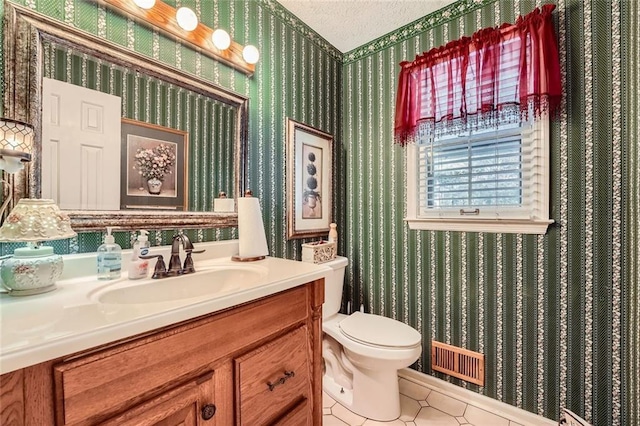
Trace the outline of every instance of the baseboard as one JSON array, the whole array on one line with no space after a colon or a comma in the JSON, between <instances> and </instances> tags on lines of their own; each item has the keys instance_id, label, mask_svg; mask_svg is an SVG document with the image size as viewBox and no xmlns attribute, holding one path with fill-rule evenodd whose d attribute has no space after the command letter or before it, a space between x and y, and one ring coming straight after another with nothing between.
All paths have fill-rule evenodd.
<instances>
[{"instance_id":1,"label":"baseboard","mask_svg":"<svg viewBox=\"0 0 640 426\"><path fill-rule=\"evenodd\" d=\"M406 368L398 372L400 377L421 385L428 387L446 395L465 402L478 408L491 412L525 426L557 426L558 422L542 417L530 412L463 388L432 376L427 375L412 369Z\"/></svg>"}]
</instances>

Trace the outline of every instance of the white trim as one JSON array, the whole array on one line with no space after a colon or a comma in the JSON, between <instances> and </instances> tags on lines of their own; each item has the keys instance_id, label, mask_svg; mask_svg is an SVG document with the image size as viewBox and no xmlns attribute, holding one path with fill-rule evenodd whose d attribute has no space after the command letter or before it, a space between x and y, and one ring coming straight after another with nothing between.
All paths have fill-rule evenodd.
<instances>
[{"instance_id":1,"label":"white trim","mask_svg":"<svg viewBox=\"0 0 640 426\"><path fill-rule=\"evenodd\" d=\"M460 387L442 380L408 368L405 368L398 371L399 378L400 377L420 385L425 386L438 392L494 414L524 426L558 426L557 422L516 407L466 389Z\"/></svg>"},{"instance_id":2,"label":"white trim","mask_svg":"<svg viewBox=\"0 0 640 426\"><path fill-rule=\"evenodd\" d=\"M406 160L407 192L406 207L407 205L406 213L407 217L405 220L409 221L414 220L418 217L418 206L417 199L418 197L416 179L418 171L417 162L418 148L416 143L406 145ZM410 224L410 229L415 229L411 226Z\"/></svg>"},{"instance_id":3,"label":"white trim","mask_svg":"<svg viewBox=\"0 0 640 426\"><path fill-rule=\"evenodd\" d=\"M540 172L530 177L526 185L531 185L535 194L534 209L530 217L518 217L508 210L497 211L502 215L512 215L508 217L499 218L488 216L483 217L459 216L424 217L420 215L418 201L418 148L416 144L409 144L406 148L407 197L406 204L407 210L405 220L408 224L410 229L423 230L508 233L527 234L545 234L549 225L555 222L549 218L549 178L550 174L549 141L550 128L549 120L546 116L535 121L533 127L531 135L525 136L533 139L534 149L539 150L538 162L535 166ZM523 139L525 134L523 129ZM454 209L456 213L459 209Z\"/></svg>"},{"instance_id":4,"label":"white trim","mask_svg":"<svg viewBox=\"0 0 640 426\"><path fill-rule=\"evenodd\" d=\"M424 230L439 230L475 232L507 233L528 234L545 234L549 225L555 222L552 220L529 220L507 219L471 219L467 218L463 219L428 219L406 218L405 220L409 225L409 229Z\"/></svg>"}]
</instances>

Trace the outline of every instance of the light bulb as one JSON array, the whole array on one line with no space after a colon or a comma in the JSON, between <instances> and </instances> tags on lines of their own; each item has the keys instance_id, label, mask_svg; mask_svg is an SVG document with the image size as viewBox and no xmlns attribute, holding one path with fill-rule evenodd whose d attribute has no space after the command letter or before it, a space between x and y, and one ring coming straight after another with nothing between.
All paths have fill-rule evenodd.
<instances>
[{"instance_id":1,"label":"light bulb","mask_svg":"<svg viewBox=\"0 0 640 426\"><path fill-rule=\"evenodd\" d=\"M194 11L187 7L180 7L176 13L176 19L179 26L186 31L193 31L198 25L198 19Z\"/></svg>"},{"instance_id":2,"label":"light bulb","mask_svg":"<svg viewBox=\"0 0 640 426\"><path fill-rule=\"evenodd\" d=\"M225 30L221 29L216 29L212 34L211 38L214 46L220 50L226 50L231 45L231 40L229 34Z\"/></svg>"},{"instance_id":3,"label":"light bulb","mask_svg":"<svg viewBox=\"0 0 640 426\"><path fill-rule=\"evenodd\" d=\"M258 62L259 58L259 52L257 48L252 45L248 45L244 47L243 52L243 57L246 62L250 64L255 64Z\"/></svg>"},{"instance_id":4,"label":"light bulb","mask_svg":"<svg viewBox=\"0 0 640 426\"><path fill-rule=\"evenodd\" d=\"M155 4L156 0L134 0L134 3L139 7L143 9L151 9Z\"/></svg>"}]
</instances>

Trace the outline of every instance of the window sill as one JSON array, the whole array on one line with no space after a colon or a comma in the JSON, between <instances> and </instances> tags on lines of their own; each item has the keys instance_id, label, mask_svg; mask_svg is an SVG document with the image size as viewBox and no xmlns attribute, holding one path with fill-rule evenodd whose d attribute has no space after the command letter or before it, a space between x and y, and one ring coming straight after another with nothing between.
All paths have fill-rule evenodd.
<instances>
[{"instance_id":1,"label":"window sill","mask_svg":"<svg viewBox=\"0 0 640 426\"><path fill-rule=\"evenodd\" d=\"M449 218L427 219L405 218L408 224L410 229L421 230L453 231L476 232L503 233L530 234L545 234L549 225L555 222L552 220L534 220L512 219L469 219L471 218L459 219Z\"/></svg>"}]
</instances>

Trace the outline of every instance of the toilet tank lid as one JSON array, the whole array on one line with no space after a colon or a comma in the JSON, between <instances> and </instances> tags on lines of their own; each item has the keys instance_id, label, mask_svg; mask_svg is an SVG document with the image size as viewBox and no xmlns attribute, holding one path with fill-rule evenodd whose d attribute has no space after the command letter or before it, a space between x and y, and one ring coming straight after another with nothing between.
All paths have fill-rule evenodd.
<instances>
[{"instance_id":1,"label":"toilet tank lid","mask_svg":"<svg viewBox=\"0 0 640 426\"><path fill-rule=\"evenodd\" d=\"M327 266L328 266L334 269L337 269L348 266L348 258L340 256L336 256L334 259L327 262L322 263L322 265Z\"/></svg>"},{"instance_id":2,"label":"toilet tank lid","mask_svg":"<svg viewBox=\"0 0 640 426\"><path fill-rule=\"evenodd\" d=\"M398 348L412 347L421 343L421 336L419 332L413 328L403 323L396 320L378 315L368 314L357 311L351 315L342 320L339 324L341 331L346 335L357 341L383 347Z\"/></svg>"}]
</instances>

